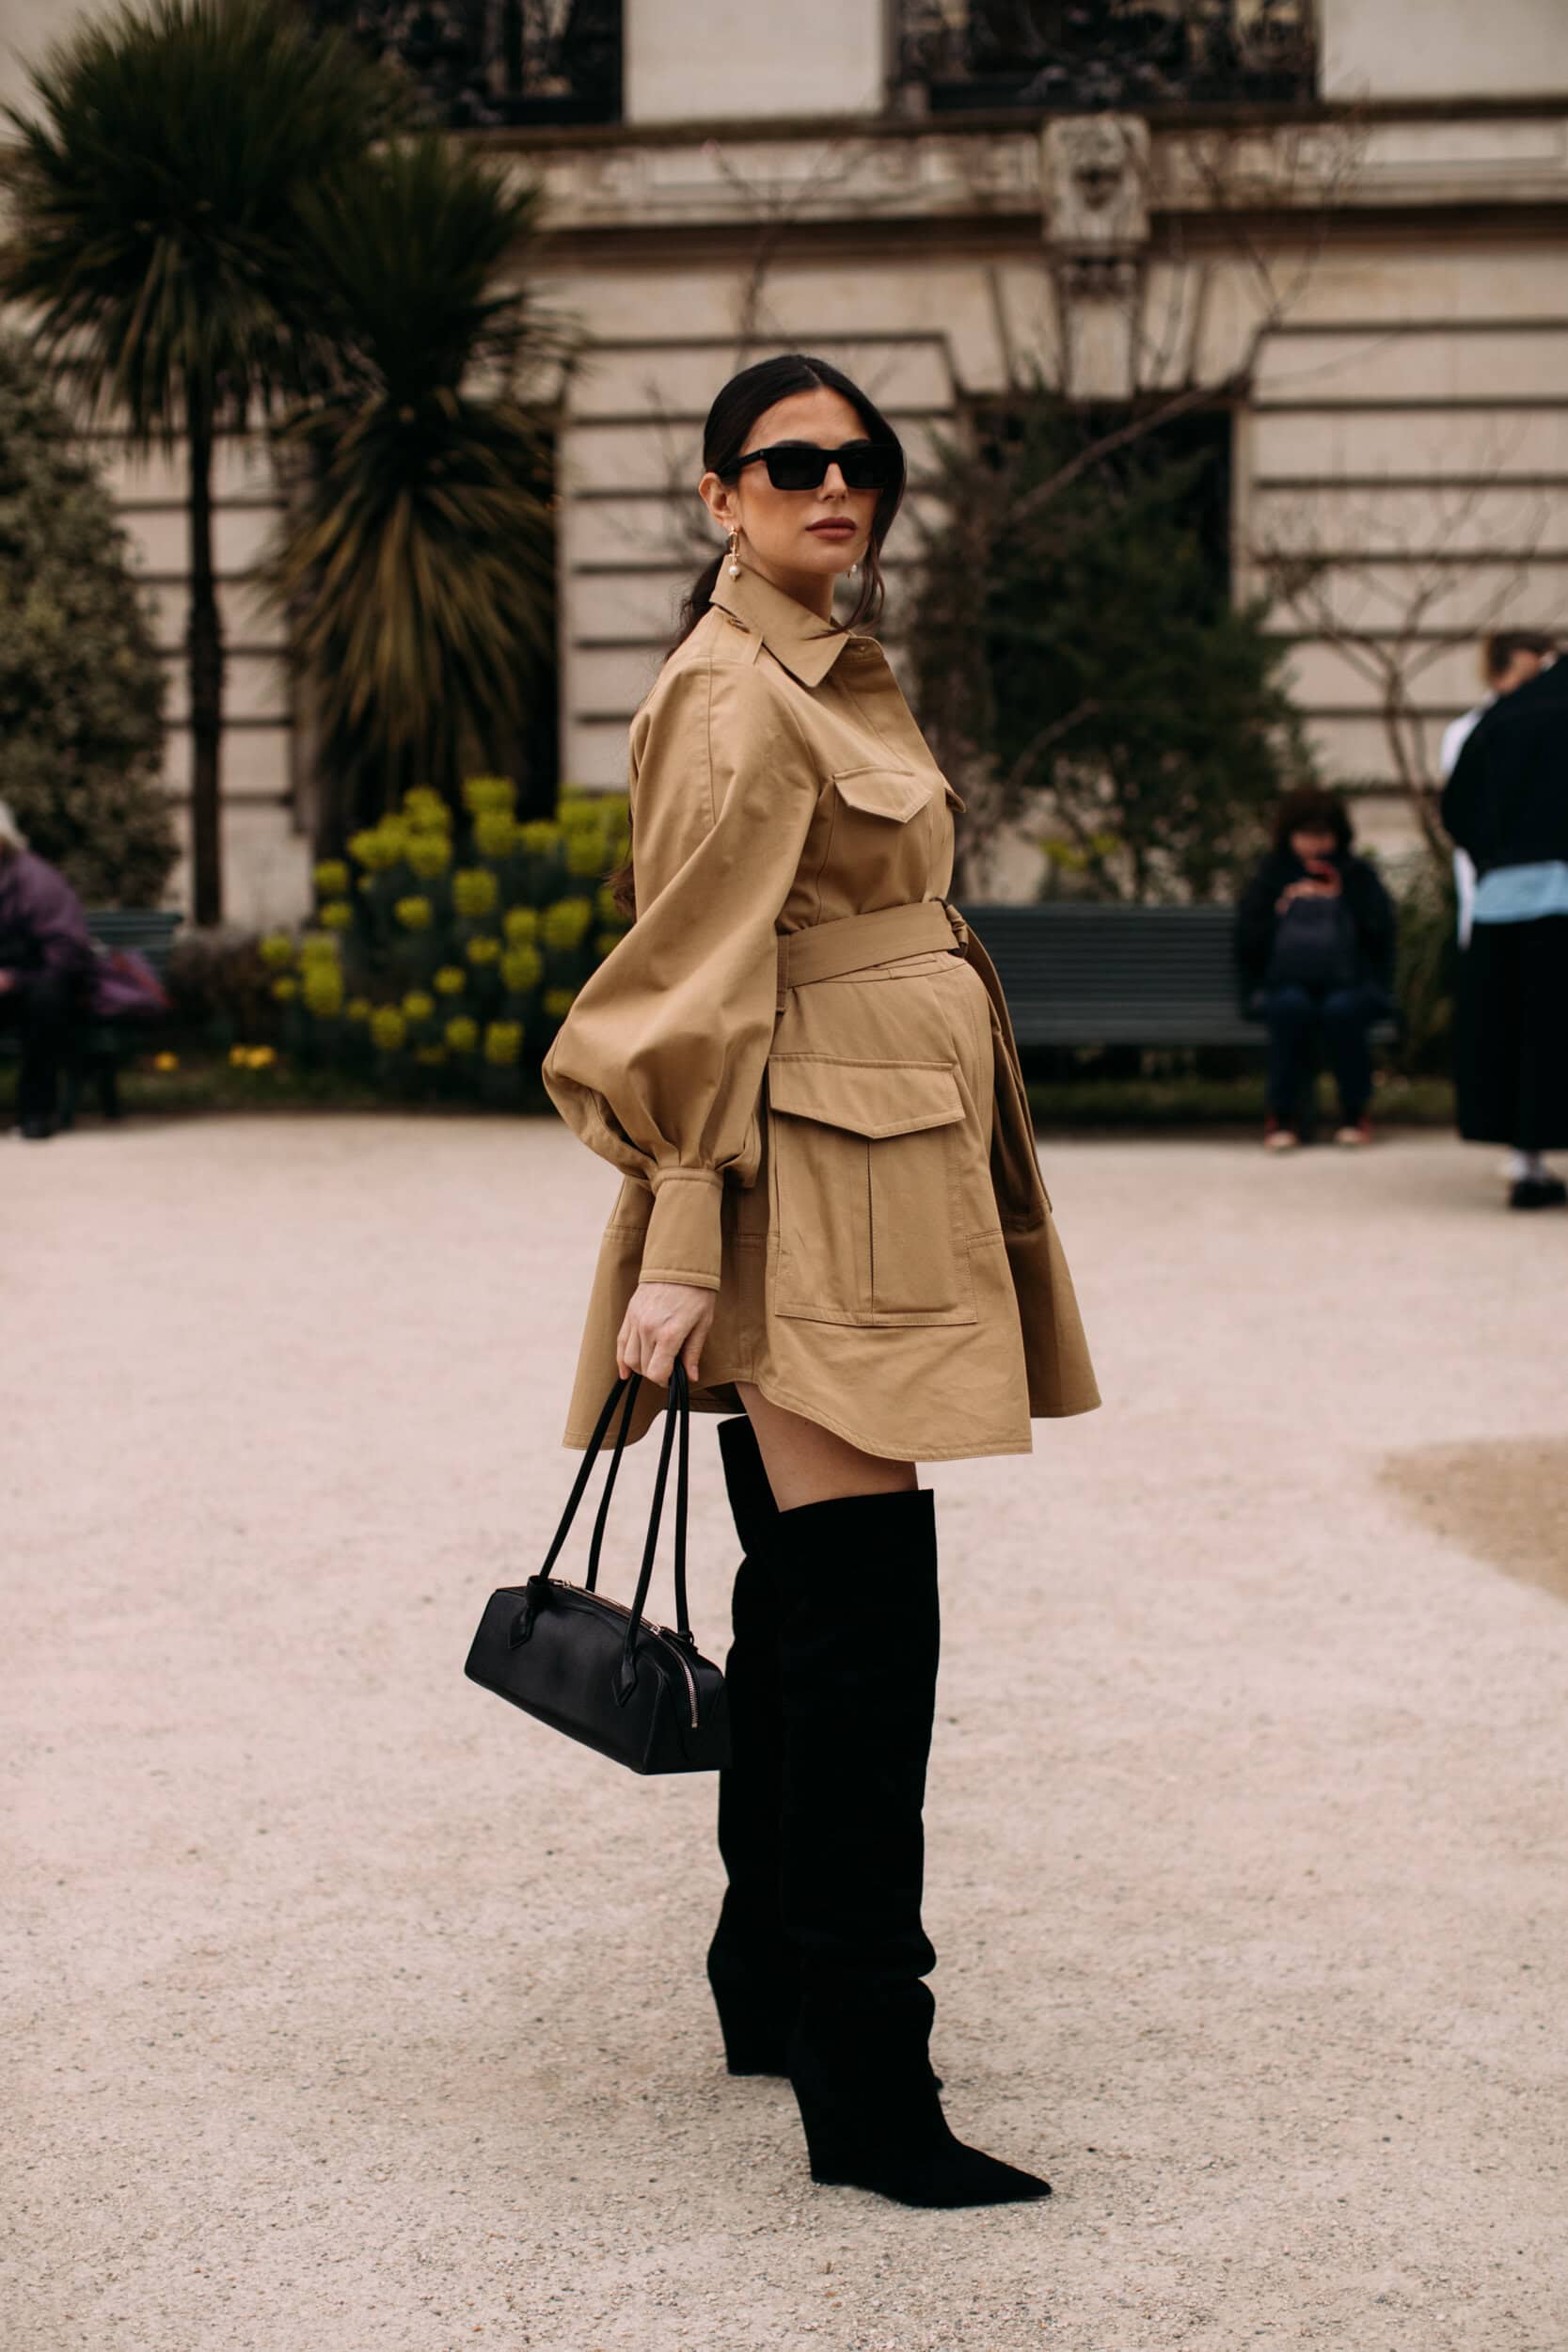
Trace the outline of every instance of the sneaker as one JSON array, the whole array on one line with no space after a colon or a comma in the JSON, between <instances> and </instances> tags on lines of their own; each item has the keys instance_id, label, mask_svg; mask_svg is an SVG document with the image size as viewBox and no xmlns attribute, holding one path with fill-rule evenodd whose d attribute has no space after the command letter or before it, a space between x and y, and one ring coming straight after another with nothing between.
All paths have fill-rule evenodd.
<instances>
[{"instance_id":1,"label":"sneaker","mask_svg":"<svg viewBox=\"0 0 1568 2352\"><path fill-rule=\"evenodd\" d=\"M1568 1204L1568 1187L1558 1178L1526 1178L1516 1181L1510 1191L1509 1207L1515 1210L1532 1210Z\"/></svg>"},{"instance_id":2,"label":"sneaker","mask_svg":"<svg viewBox=\"0 0 1568 2352\"><path fill-rule=\"evenodd\" d=\"M1369 1145L1372 1139L1371 1121L1365 1116L1356 1120L1344 1122L1336 1130L1335 1140L1338 1145L1352 1148L1357 1148Z\"/></svg>"},{"instance_id":3,"label":"sneaker","mask_svg":"<svg viewBox=\"0 0 1568 2352\"><path fill-rule=\"evenodd\" d=\"M1282 1152L1299 1148L1300 1137L1295 1132L1272 1115L1266 1119L1263 1137L1265 1149L1274 1152Z\"/></svg>"},{"instance_id":4,"label":"sneaker","mask_svg":"<svg viewBox=\"0 0 1568 2352\"><path fill-rule=\"evenodd\" d=\"M20 1136L26 1140L40 1140L50 1139L55 1132L55 1122L44 1115L29 1114L21 1118L19 1124Z\"/></svg>"}]
</instances>

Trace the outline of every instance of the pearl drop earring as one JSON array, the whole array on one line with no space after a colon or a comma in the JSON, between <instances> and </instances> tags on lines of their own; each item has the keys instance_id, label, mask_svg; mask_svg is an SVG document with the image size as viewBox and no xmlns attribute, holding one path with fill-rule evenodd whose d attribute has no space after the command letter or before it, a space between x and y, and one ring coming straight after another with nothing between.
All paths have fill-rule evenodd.
<instances>
[{"instance_id":1,"label":"pearl drop earring","mask_svg":"<svg viewBox=\"0 0 1568 2352\"><path fill-rule=\"evenodd\" d=\"M740 532L737 525L730 531L728 542L728 571L731 578L736 579L740 576L740 567L737 558Z\"/></svg>"}]
</instances>

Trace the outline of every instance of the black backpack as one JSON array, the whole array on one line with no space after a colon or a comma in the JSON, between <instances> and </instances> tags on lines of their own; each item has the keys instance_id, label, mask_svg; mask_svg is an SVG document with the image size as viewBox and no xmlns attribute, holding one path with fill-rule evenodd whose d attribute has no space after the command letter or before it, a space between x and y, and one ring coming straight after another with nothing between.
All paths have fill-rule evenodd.
<instances>
[{"instance_id":1,"label":"black backpack","mask_svg":"<svg viewBox=\"0 0 1568 2352\"><path fill-rule=\"evenodd\" d=\"M1354 920L1341 894L1334 897L1295 898L1277 919L1265 976L1265 986L1298 985L1317 992L1352 986L1356 977L1356 940Z\"/></svg>"}]
</instances>

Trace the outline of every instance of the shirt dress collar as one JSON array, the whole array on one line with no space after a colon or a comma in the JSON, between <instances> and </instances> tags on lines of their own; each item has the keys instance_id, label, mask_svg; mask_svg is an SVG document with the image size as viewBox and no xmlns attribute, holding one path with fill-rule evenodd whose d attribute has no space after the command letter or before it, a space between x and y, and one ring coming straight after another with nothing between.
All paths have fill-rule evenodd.
<instances>
[{"instance_id":1,"label":"shirt dress collar","mask_svg":"<svg viewBox=\"0 0 1568 2352\"><path fill-rule=\"evenodd\" d=\"M847 644L873 642L854 638L838 625L820 618L744 564L738 578L731 578L726 562L709 600L756 633L767 649L800 682L812 690L821 685Z\"/></svg>"}]
</instances>

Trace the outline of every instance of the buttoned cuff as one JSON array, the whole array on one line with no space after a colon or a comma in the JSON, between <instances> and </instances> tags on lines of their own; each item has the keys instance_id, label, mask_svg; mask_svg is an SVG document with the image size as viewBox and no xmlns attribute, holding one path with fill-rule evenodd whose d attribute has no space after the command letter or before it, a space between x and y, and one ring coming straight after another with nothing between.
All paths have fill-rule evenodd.
<instances>
[{"instance_id":1,"label":"buttoned cuff","mask_svg":"<svg viewBox=\"0 0 1568 2352\"><path fill-rule=\"evenodd\" d=\"M679 1283L718 1291L721 1286L721 1216L722 1179L718 1170L674 1169L653 1175L654 1203L642 1253L641 1279Z\"/></svg>"}]
</instances>

